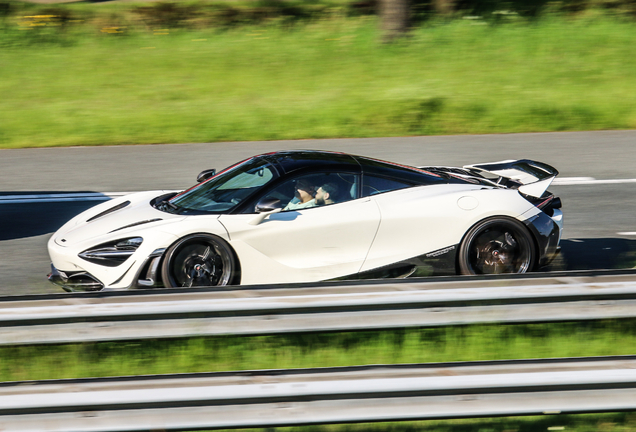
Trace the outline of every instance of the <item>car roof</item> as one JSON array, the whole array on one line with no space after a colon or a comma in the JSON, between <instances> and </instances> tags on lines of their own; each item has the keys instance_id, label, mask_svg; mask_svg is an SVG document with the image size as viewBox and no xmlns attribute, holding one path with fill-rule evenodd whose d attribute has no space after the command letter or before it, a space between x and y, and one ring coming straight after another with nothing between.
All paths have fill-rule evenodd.
<instances>
[{"instance_id":1,"label":"car roof","mask_svg":"<svg viewBox=\"0 0 636 432\"><path fill-rule=\"evenodd\" d=\"M291 150L287 151L281 151L264 154L256 157L261 157L275 164L287 174L300 169L308 169L317 168L329 170L330 169L338 169L360 171L360 166L355 157L344 153L312 150Z\"/></svg>"},{"instance_id":2,"label":"car roof","mask_svg":"<svg viewBox=\"0 0 636 432\"><path fill-rule=\"evenodd\" d=\"M314 169L327 170L343 170L359 172L363 171L369 174L382 175L386 177L404 180L416 184L427 184L444 182L439 175L414 167L361 156L355 156L340 152L313 150L288 150L269 153L257 156L263 158L276 165L286 175L298 170L310 170Z\"/></svg>"}]
</instances>

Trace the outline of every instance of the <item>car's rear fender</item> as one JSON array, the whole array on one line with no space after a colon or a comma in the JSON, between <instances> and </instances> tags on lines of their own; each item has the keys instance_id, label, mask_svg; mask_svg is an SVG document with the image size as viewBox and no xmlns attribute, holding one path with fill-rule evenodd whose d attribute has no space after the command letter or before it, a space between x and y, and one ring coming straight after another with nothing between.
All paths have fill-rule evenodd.
<instances>
[{"instance_id":1,"label":"car's rear fender","mask_svg":"<svg viewBox=\"0 0 636 432\"><path fill-rule=\"evenodd\" d=\"M459 244L464 235L473 225L486 218L496 216L507 216L523 221L541 212L514 190L491 187L456 185L442 185L438 186L426 186L408 189L377 195L372 197L379 207L381 214L380 227L361 270L366 271L450 247Z\"/></svg>"}]
</instances>

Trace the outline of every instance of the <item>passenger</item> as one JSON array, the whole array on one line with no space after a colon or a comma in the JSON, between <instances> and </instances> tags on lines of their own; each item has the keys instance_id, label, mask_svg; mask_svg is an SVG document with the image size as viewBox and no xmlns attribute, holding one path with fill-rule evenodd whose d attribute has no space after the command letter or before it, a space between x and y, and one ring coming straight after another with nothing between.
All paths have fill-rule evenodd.
<instances>
[{"instance_id":1,"label":"passenger","mask_svg":"<svg viewBox=\"0 0 636 432\"><path fill-rule=\"evenodd\" d=\"M297 181L295 187L295 197L287 205L283 210L295 210L313 207L316 206L316 202L314 198L315 192L315 187L309 184L309 182L303 179Z\"/></svg>"},{"instance_id":2,"label":"passenger","mask_svg":"<svg viewBox=\"0 0 636 432\"><path fill-rule=\"evenodd\" d=\"M338 191L338 187L333 183L327 183L319 187L315 195L315 201L317 205L326 205L335 203L337 198Z\"/></svg>"}]
</instances>

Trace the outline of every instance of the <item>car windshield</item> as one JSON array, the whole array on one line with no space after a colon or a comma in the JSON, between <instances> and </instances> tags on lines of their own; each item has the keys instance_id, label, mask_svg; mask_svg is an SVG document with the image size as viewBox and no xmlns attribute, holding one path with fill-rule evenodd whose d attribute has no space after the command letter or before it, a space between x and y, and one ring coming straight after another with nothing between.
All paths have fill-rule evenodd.
<instances>
[{"instance_id":1,"label":"car windshield","mask_svg":"<svg viewBox=\"0 0 636 432\"><path fill-rule=\"evenodd\" d=\"M265 160L260 158L252 158L218 174L210 179L187 190L169 200L168 206L174 211L181 214L214 213L221 213L229 211L262 187L278 177L277 172L273 166Z\"/></svg>"}]
</instances>

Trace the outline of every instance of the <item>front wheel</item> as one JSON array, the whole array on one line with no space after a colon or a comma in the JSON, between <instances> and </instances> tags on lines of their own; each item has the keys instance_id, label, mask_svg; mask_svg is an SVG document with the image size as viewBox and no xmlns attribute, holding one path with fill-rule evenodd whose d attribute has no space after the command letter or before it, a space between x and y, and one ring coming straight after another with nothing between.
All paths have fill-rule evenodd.
<instances>
[{"instance_id":1,"label":"front wheel","mask_svg":"<svg viewBox=\"0 0 636 432\"><path fill-rule=\"evenodd\" d=\"M533 239L525 226L515 219L504 217L494 217L479 222L469 230L461 244L459 252L459 269L461 274L467 275L486 274L523 273L533 270L536 262L536 249Z\"/></svg>"},{"instance_id":2,"label":"front wheel","mask_svg":"<svg viewBox=\"0 0 636 432\"><path fill-rule=\"evenodd\" d=\"M230 285L236 283L238 270L237 261L229 245L221 239L207 234L194 234L181 239L167 249L161 271L163 282L166 287L180 288L220 286Z\"/></svg>"}]
</instances>

